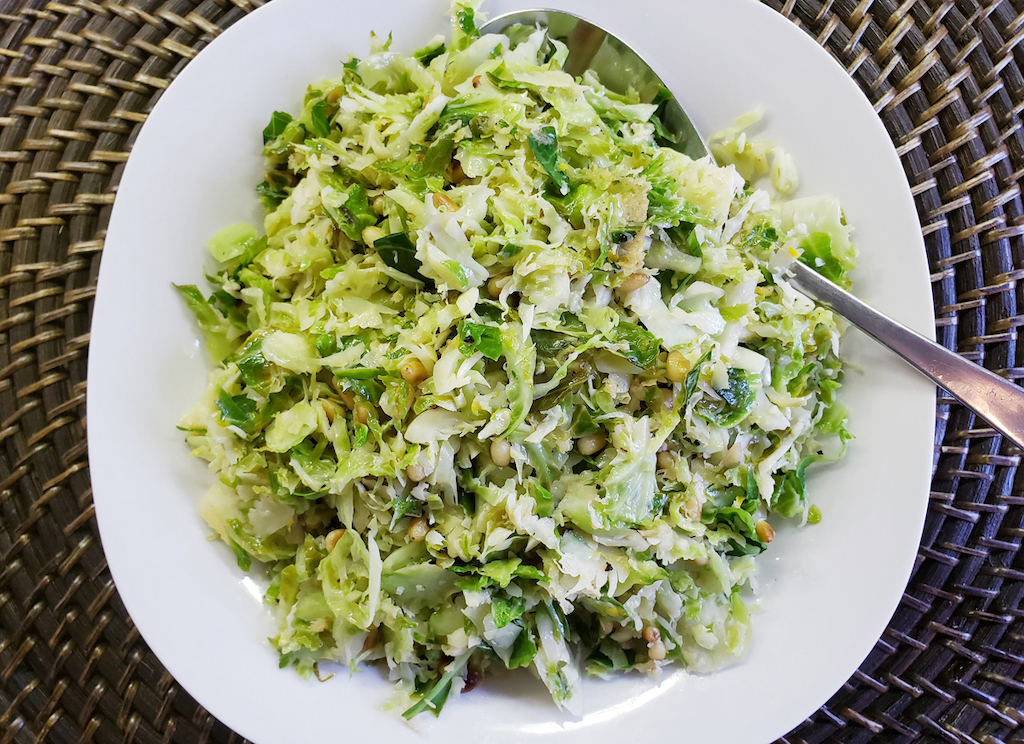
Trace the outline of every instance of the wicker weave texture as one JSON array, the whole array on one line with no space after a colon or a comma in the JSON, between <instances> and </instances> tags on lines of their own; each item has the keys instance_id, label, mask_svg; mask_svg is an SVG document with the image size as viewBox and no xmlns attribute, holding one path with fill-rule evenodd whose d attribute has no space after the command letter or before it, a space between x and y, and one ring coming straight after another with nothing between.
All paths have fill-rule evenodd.
<instances>
[{"instance_id":1,"label":"wicker weave texture","mask_svg":"<svg viewBox=\"0 0 1024 744\"><path fill-rule=\"evenodd\" d=\"M260 3L243 0L133 0L117 3L0 0L0 744L39 742L174 742L241 741L184 693L143 642L120 601L104 560L93 515L85 436L86 359L92 302L110 206L131 145L162 90L205 44ZM1014 379L1024 379L1016 329L1023 324L1024 214L1020 186L1024 172L1024 0L905 0L762 0L811 34L854 78L881 117L898 150L914 194L928 251L939 340L965 356ZM895 618L859 671L825 706L786 737L787 742L942 741L981 744L1024 741L1024 491L1018 481L1020 453L954 401L940 396L937 407L935 471L925 532L915 571Z\"/></svg>"}]
</instances>

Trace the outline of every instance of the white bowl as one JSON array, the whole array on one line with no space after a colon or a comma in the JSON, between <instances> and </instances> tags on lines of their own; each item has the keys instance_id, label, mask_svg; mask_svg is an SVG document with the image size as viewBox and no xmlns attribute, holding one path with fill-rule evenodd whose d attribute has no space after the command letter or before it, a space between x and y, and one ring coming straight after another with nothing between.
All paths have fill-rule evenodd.
<instances>
[{"instance_id":1,"label":"white bowl","mask_svg":"<svg viewBox=\"0 0 1024 744\"><path fill-rule=\"evenodd\" d=\"M260 215L252 187L262 178L261 131L273 110L298 110L307 84L339 73L348 54L366 55L370 30L394 34L395 49L411 51L447 28L445 0L358 3L335 0L277 0L239 21L191 62L159 101L138 138L120 185L104 250L89 356L89 451L95 503L106 555L122 599L146 641L183 687L228 726L260 744L342 741L365 734L387 742L646 741L661 733L691 741L768 742L800 723L848 679L882 633L902 593L914 559L926 510L934 419L934 389L892 356L851 330L845 352L853 366L843 392L855 437L842 464L813 470L809 488L825 517L820 525L782 529L763 561L752 653L737 666L704 677L673 669L657 680L633 675L584 683L584 716L576 720L557 711L540 683L525 673L485 686L448 705L439 719L421 715L412 729L394 712L381 711L390 684L374 669L320 683L281 669L265 638L275 633L255 582L240 572L228 550L210 535L195 506L212 479L201 462L191 460L176 423L206 387L207 362L192 322L171 283L203 283L204 241L221 226ZM580 12L630 43L656 68L704 133L711 133L760 103L768 109L763 134L781 143L797 159L804 194L827 192L839 197L862 251L854 288L863 299L921 332L931 334L933 316L924 249L910 192L893 146L869 103L839 65L804 32L753 0L646 0L628 5L610 0L551 0L550 7ZM493 15L521 6L512 0L496 0L484 9Z\"/></svg>"}]
</instances>

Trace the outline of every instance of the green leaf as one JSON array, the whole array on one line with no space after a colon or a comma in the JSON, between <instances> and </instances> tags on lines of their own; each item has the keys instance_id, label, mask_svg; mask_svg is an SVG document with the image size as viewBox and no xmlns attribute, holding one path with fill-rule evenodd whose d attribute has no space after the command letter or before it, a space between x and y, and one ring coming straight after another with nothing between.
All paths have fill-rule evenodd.
<instances>
[{"instance_id":1,"label":"green leaf","mask_svg":"<svg viewBox=\"0 0 1024 744\"><path fill-rule=\"evenodd\" d=\"M205 341L208 352L212 360L216 363L220 363L232 353L237 345L235 341L228 338L228 331L230 324L227 319L219 315L194 285L173 285L195 316Z\"/></svg>"},{"instance_id":2,"label":"green leaf","mask_svg":"<svg viewBox=\"0 0 1024 744\"><path fill-rule=\"evenodd\" d=\"M845 286L849 283L845 279L846 271L843 265L833 254L831 243L831 236L827 233L813 233L799 245L802 251L799 260L827 279L841 286Z\"/></svg>"},{"instance_id":3,"label":"green leaf","mask_svg":"<svg viewBox=\"0 0 1024 744\"><path fill-rule=\"evenodd\" d=\"M287 198L288 194L285 190L274 185L265 179L257 185L255 190L258 196L268 210L276 208Z\"/></svg>"},{"instance_id":4,"label":"green leaf","mask_svg":"<svg viewBox=\"0 0 1024 744\"><path fill-rule=\"evenodd\" d=\"M487 73L490 80L495 86L504 89L515 89L513 90L526 89L530 86L526 84L513 80L504 79L504 75L508 74L507 66L503 62L491 72Z\"/></svg>"},{"instance_id":5,"label":"green leaf","mask_svg":"<svg viewBox=\"0 0 1024 744\"><path fill-rule=\"evenodd\" d=\"M220 263L224 263L243 255L252 244L256 242L258 238L256 230L250 223L238 222L226 226L217 231L207 242L207 247L212 257Z\"/></svg>"},{"instance_id":6,"label":"green leaf","mask_svg":"<svg viewBox=\"0 0 1024 744\"><path fill-rule=\"evenodd\" d=\"M408 494L397 494L392 497L391 504L393 514L389 529L394 530L397 524L403 517L411 515L419 515L422 502Z\"/></svg>"},{"instance_id":7,"label":"green leaf","mask_svg":"<svg viewBox=\"0 0 1024 744\"><path fill-rule=\"evenodd\" d=\"M803 513L807 506L805 469L815 459L811 457L806 457L801 460L796 469L774 477L775 487L770 504L772 510L786 517L793 517Z\"/></svg>"},{"instance_id":8,"label":"green leaf","mask_svg":"<svg viewBox=\"0 0 1024 744\"><path fill-rule=\"evenodd\" d=\"M210 304L234 325L244 331L248 332L247 315L240 307L241 303L233 296L223 290L217 290L211 296L209 300Z\"/></svg>"},{"instance_id":9,"label":"green leaf","mask_svg":"<svg viewBox=\"0 0 1024 744\"><path fill-rule=\"evenodd\" d=\"M558 148L556 129L552 126L546 126L528 135L528 142L533 154L552 180L561 196L566 196L570 190L569 180L566 171L566 167L560 156Z\"/></svg>"},{"instance_id":10,"label":"green leaf","mask_svg":"<svg viewBox=\"0 0 1024 744\"><path fill-rule=\"evenodd\" d=\"M456 21L461 31L468 36L478 36L479 32L475 22L475 12L472 7L461 7L456 14Z\"/></svg>"},{"instance_id":11,"label":"green leaf","mask_svg":"<svg viewBox=\"0 0 1024 744\"><path fill-rule=\"evenodd\" d=\"M571 435L575 439L595 433L601 428L594 420L590 411L586 405L580 405L576 407L572 422Z\"/></svg>"},{"instance_id":12,"label":"green leaf","mask_svg":"<svg viewBox=\"0 0 1024 744\"><path fill-rule=\"evenodd\" d=\"M752 513L755 511L760 500L760 493L756 478L755 469L751 467L747 469L746 482L746 496L743 505L746 510Z\"/></svg>"},{"instance_id":13,"label":"green leaf","mask_svg":"<svg viewBox=\"0 0 1024 744\"><path fill-rule=\"evenodd\" d=\"M356 377L344 378L336 374L340 379L346 379L346 388L361 396L366 400L377 404L384 392L384 386L375 379L371 378L364 378Z\"/></svg>"},{"instance_id":14,"label":"green leaf","mask_svg":"<svg viewBox=\"0 0 1024 744\"><path fill-rule=\"evenodd\" d=\"M228 425L237 427L250 436L254 432L258 407L256 402L244 395L232 396L220 388L216 404L221 413L221 419Z\"/></svg>"},{"instance_id":15,"label":"green leaf","mask_svg":"<svg viewBox=\"0 0 1024 744\"><path fill-rule=\"evenodd\" d=\"M427 282L426 278L420 273L421 263L416 256L416 248L406 232L399 232L379 238L374 242L374 248L386 265L411 277Z\"/></svg>"},{"instance_id":16,"label":"green leaf","mask_svg":"<svg viewBox=\"0 0 1024 744\"><path fill-rule=\"evenodd\" d=\"M744 247L757 247L762 249L766 249L770 247L778 241L778 234L776 230L770 223L762 222L755 226L744 239L743 244Z\"/></svg>"},{"instance_id":17,"label":"green leaf","mask_svg":"<svg viewBox=\"0 0 1024 744\"><path fill-rule=\"evenodd\" d=\"M460 338L464 345L462 350L467 356L476 351L480 352L489 359L496 361L502 356L502 341L501 332L499 328L463 320L460 324L459 333Z\"/></svg>"},{"instance_id":18,"label":"green leaf","mask_svg":"<svg viewBox=\"0 0 1024 744\"><path fill-rule=\"evenodd\" d=\"M446 45L442 40L435 44L422 48L413 53L413 57L421 63L426 68L431 62L431 61L442 54L446 51Z\"/></svg>"},{"instance_id":19,"label":"green leaf","mask_svg":"<svg viewBox=\"0 0 1024 744\"><path fill-rule=\"evenodd\" d=\"M681 402L680 409L685 409L687 403L692 396L696 389L703 364L709 360L711 356L712 351L710 348L698 361L687 374L684 381L684 394Z\"/></svg>"},{"instance_id":20,"label":"green leaf","mask_svg":"<svg viewBox=\"0 0 1024 744\"><path fill-rule=\"evenodd\" d=\"M567 396L575 394L585 386L592 374L592 366L584 360L578 360L567 372L564 378L559 382L557 386L539 398L535 399L532 405L532 410L539 412L547 411L561 403Z\"/></svg>"},{"instance_id":21,"label":"green leaf","mask_svg":"<svg viewBox=\"0 0 1024 744\"><path fill-rule=\"evenodd\" d=\"M615 343L625 343L629 345L625 351L615 352L637 366L646 369L651 367L656 359L660 348L661 340L639 325L622 321L611 331L611 340Z\"/></svg>"},{"instance_id":22,"label":"green leaf","mask_svg":"<svg viewBox=\"0 0 1024 744\"><path fill-rule=\"evenodd\" d=\"M576 339L572 336L560 332L542 329L532 329L530 335L536 347L538 357L553 359L566 350L573 350L576 346Z\"/></svg>"},{"instance_id":23,"label":"green leaf","mask_svg":"<svg viewBox=\"0 0 1024 744\"><path fill-rule=\"evenodd\" d=\"M492 617L497 628L502 628L521 616L525 612L526 602L524 597L512 597L500 592L496 592L491 598L492 608Z\"/></svg>"},{"instance_id":24,"label":"green leaf","mask_svg":"<svg viewBox=\"0 0 1024 744\"><path fill-rule=\"evenodd\" d=\"M736 368L728 368L728 387L716 390L717 394L722 398L722 402L716 402L710 406L707 413L711 419L721 426L726 427L740 423L749 413L756 398L757 387L751 383L754 376L743 370Z\"/></svg>"},{"instance_id":25,"label":"green leaf","mask_svg":"<svg viewBox=\"0 0 1024 744\"><path fill-rule=\"evenodd\" d=\"M553 511L555 502L553 494L541 484L535 482L533 485L535 493L535 500L537 504L537 515L543 518L551 516Z\"/></svg>"},{"instance_id":26,"label":"green leaf","mask_svg":"<svg viewBox=\"0 0 1024 744\"><path fill-rule=\"evenodd\" d=\"M314 343L317 350L321 358L333 355L340 350L336 337L332 334L325 333L317 336Z\"/></svg>"},{"instance_id":27,"label":"green leaf","mask_svg":"<svg viewBox=\"0 0 1024 744\"><path fill-rule=\"evenodd\" d=\"M509 669L513 669L528 666L533 660L537 653L537 647L534 641L529 627L524 627L517 637L513 645L512 653L507 666Z\"/></svg>"},{"instance_id":28,"label":"green leaf","mask_svg":"<svg viewBox=\"0 0 1024 744\"><path fill-rule=\"evenodd\" d=\"M251 569L251 558L247 552L236 542L228 537L227 542L235 556L237 564L242 571L247 572Z\"/></svg>"},{"instance_id":29,"label":"green leaf","mask_svg":"<svg viewBox=\"0 0 1024 744\"><path fill-rule=\"evenodd\" d=\"M478 590L488 586L499 586L504 589L514 578L522 578L537 581L547 581L545 574L535 567L522 564L519 558L491 561L483 565L461 565L457 564L450 566L448 570L466 577L460 580L458 585L461 590Z\"/></svg>"},{"instance_id":30,"label":"green leaf","mask_svg":"<svg viewBox=\"0 0 1024 744\"><path fill-rule=\"evenodd\" d=\"M318 138L326 138L330 133L330 126L326 112L327 102L322 100L314 104L311 110L311 124L313 132Z\"/></svg>"},{"instance_id":31,"label":"green leaf","mask_svg":"<svg viewBox=\"0 0 1024 744\"><path fill-rule=\"evenodd\" d=\"M257 338L244 347L234 361L238 368L242 378L246 385L262 395L269 395L273 377L273 373L269 363L262 354L261 346L262 338Z\"/></svg>"},{"instance_id":32,"label":"green leaf","mask_svg":"<svg viewBox=\"0 0 1024 744\"><path fill-rule=\"evenodd\" d=\"M450 165L455 145L453 137L446 137L435 141L424 151L421 165L420 174L424 176L443 172Z\"/></svg>"},{"instance_id":33,"label":"green leaf","mask_svg":"<svg viewBox=\"0 0 1024 744\"><path fill-rule=\"evenodd\" d=\"M356 184L346 188L339 185L341 191L347 196L343 204L336 208L324 203L324 209L341 231L354 242L362 242L362 232L365 228L376 224L377 218L370 205L368 196L363 186Z\"/></svg>"},{"instance_id":34,"label":"green leaf","mask_svg":"<svg viewBox=\"0 0 1024 744\"><path fill-rule=\"evenodd\" d=\"M448 697L454 679L463 674L473 651L471 649L455 659L445 668L445 672L431 685L418 702L403 712L402 716L408 720L429 709L433 711L435 715L439 714Z\"/></svg>"},{"instance_id":35,"label":"green leaf","mask_svg":"<svg viewBox=\"0 0 1024 744\"><path fill-rule=\"evenodd\" d=\"M233 260L234 267L231 273L233 279L240 279L242 272L248 268L253 262L268 246L267 238L265 236L259 238L248 245L243 253L236 258L237 264ZM270 294L276 299L278 295L270 286ZM269 281L261 275L257 276L269 285ZM259 287L266 292L266 287Z\"/></svg>"},{"instance_id":36,"label":"green leaf","mask_svg":"<svg viewBox=\"0 0 1024 744\"><path fill-rule=\"evenodd\" d=\"M655 131L655 135L660 145L664 146L677 144L679 141L679 137L668 130L663 121L666 111L668 102L674 98L671 93L665 86L660 86L658 91L650 103L658 107L649 121L654 125Z\"/></svg>"},{"instance_id":37,"label":"green leaf","mask_svg":"<svg viewBox=\"0 0 1024 744\"><path fill-rule=\"evenodd\" d=\"M266 144L279 136L284 132L287 125L292 121L292 117L287 113L278 111L274 111L270 121L263 131L263 142Z\"/></svg>"},{"instance_id":38,"label":"green leaf","mask_svg":"<svg viewBox=\"0 0 1024 744\"><path fill-rule=\"evenodd\" d=\"M464 267L459 263L453 260L444 260L441 264L456 277L461 289L467 289L469 284L468 276Z\"/></svg>"}]
</instances>

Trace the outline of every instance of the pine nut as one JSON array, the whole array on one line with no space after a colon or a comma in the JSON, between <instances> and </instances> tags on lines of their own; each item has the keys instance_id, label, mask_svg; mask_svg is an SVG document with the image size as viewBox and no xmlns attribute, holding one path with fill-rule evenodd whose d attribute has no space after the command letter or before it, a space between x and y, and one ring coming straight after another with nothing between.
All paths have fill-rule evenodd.
<instances>
[{"instance_id":1,"label":"pine nut","mask_svg":"<svg viewBox=\"0 0 1024 744\"><path fill-rule=\"evenodd\" d=\"M661 661L665 659L667 655L667 650L665 644L659 640L648 647L648 654L649 658L654 661Z\"/></svg>"},{"instance_id":2,"label":"pine nut","mask_svg":"<svg viewBox=\"0 0 1024 744\"><path fill-rule=\"evenodd\" d=\"M671 382L676 383L683 383L691 367L690 363L682 353L677 351L672 351L668 354L666 369L666 375Z\"/></svg>"},{"instance_id":3,"label":"pine nut","mask_svg":"<svg viewBox=\"0 0 1024 744\"><path fill-rule=\"evenodd\" d=\"M407 532L408 539L412 542L418 542L423 540L429 531L429 526L425 517L418 517L411 520L408 527Z\"/></svg>"},{"instance_id":4,"label":"pine nut","mask_svg":"<svg viewBox=\"0 0 1024 744\"><path fill-rule=\"evenodd\" d=\"M671 469L675 463L675 459L671 452L665 451L657 453L657 465L658 469L667 470Z\"/></svg>"},{"instance_id":5,"label":"pine nut","mask_svg":"<svg viewBox=\"0 0 1024 744\"><path fill-rule=\"evenodd\" d=\"M386 235L385 231L379 227L375 226L368 226L362 230L362 241L369 247L373 247L376 240L381 238Z\"/></svg>"},{"instance_id":6,"label":"pine nut","mask_svg":"<svg viewBox=\"0 0 1024 744\"><path fill-rule=\"evenodd\" d=\"M755 532L758 539L762 542L767 544L773 541L775 535L774 530L770 524L764 520L760 520L755 526Z\"/></svg>"},{"instance_id":7,"label":"pine nut","mask_svg":"<svg viewBox=\"0 0 1024 744\"><path fill-rule=\"evenodd\" d=\"M607 445L607 435L604 431L600 431L594 434L582 437L577 440L576 446L579 453L585 456L591 456L602 450Z\"/></svg>"},{"instance_id":8,"label":"pine nut","mask_svg":"<svg viewBox=\"0 0 1024 744\"><path fill-rule=\"evenodd\" d=\"M427 371L424 365L419 360L414 358L406 362L402 367L400 373L403 379L408 383L412 385L417 385L428 377Z\"/></svg>"},{"instance_id":9,"label":"pine nut","mask_svg":"<svg viewBox=\"0 0 1024 744\"><path fill-rule=\"evenodd\" d=\"M372 410L369 404L361 402L355 406L354 413L355 420L360 424L366 425L372 416Z\"/></svg>"},{"instance_id":10,"label":"pine nut","mask_svg":"<svg viewBox=\"0 0 1024 744\"><path fill-rule=\"evenodd\" d=\"M445 194L441 192L435 192L433 195L433 206L439 210L445 209L443 210L454 212L459 210L458 204Z\"/></svg>"},{"instance_id":11,"label":"pine nut","mask_svg":"<svg viewBox=\"0 0 1024 744\"><path fill-rule=\"evenodd\" d=\"M630 293L635 291L646 285L650 280L650 276L642 273L635 273L626 278L626 279L618 288L623 292Z\"/></svg>"},{"instance_id":12,"label":"pine nut","mask_svg":"<svg viewBox=\"0 0 1024 744\"><path fill-rule=\"evenodd\" d=\"M418 463L413 463L407 467L405 472L408 479L412 482L421 482L427 475L425 468Z\"/></svg>"},{"instance_id":13,"label":"pine nut","mask_svg":"<svg viewBox=\"0 0 1024 744\"><path fill-rule=\"evenodd\" d=\"M642 635L644 639L650 644L653 644L660 641L660 632L656 626L648 625L643 628Z\"/></svg>"},{"instance_id":14,"label":"pine nut","mask_svg":"<svg viewBox=\"0 0 1024 744\"><path fill-rule=\"evenodd\" d=\"M491 441L490 450L490 456L495 465L499 467L506 467L510 465L511 461L511 446L507 440L503 439L497 439Z\"/></svg>"},{"instance_id":15,"label":"pine nut","mask_svg":"<svg viewBox=\"0 0 1024 744\"><path fill-rule=\"evenodd\" d=\"M511 277L510 275L501 275L503 276L491 277L487 284L487 292L494 298L498 298Z\"/></svg>"},{"instance_id":16,"label":"pine nut","mask_svg":"<svg viewBox=\"0 0 1024 744\"><path fill-rule=\"evenodd\" d=\"M334 548L343 535L345 531L344 529L336 529L327 534L324 540L324 548L329 554Z\"/></svg>"}]
</instances>

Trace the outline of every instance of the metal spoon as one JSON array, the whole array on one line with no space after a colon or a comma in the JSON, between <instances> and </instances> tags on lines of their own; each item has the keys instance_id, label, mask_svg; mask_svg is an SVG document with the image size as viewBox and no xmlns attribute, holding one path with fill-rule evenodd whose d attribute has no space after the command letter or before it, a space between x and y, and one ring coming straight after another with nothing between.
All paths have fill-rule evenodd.
<instances>
[{"instance_id":1,"label":"metal spoon","mask_svg":"<svg viewBox=\"0 0 1024 744\"><path fill-rule=\"evenodd\" d=\"M889 348L977 414L1016 445L1024 450L1024 389L913 331L882 314L800 262L794 262L790 268L790 278L794 286L807 295L827 305L879 342ZM651 102L664 85L648 64L626 44L603 29L573 14L551 10L527 10L509 13L494 18L481 29L484 33L516 33L516 26L525 29L546 28L550 37L566 43L569 52L564 69L575 77L590 69L611 90L621 92L632 87L644 102ZM662 118L666 127L678 140L673 148L695 159L711 155L709 148L674 97L667 102Z\"/></svg>"}]
</instances>

